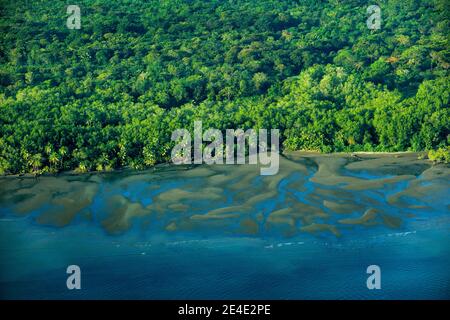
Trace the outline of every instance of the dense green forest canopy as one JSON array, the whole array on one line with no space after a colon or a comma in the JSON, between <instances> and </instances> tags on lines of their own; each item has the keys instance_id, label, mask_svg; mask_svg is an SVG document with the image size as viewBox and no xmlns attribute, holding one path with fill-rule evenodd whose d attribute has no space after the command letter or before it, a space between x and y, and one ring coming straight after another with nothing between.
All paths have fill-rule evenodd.
<instances>
[{"instance_id":1,"label":"dense green forest canopy","mask_svg":"<svg viewBox=\"0 0 450 320\"><path fill-rule=\"evenodd\" d=\"M386 0L382 1L342 0L132 0L121 1L91 0L75 1L81 9L81 29L70 29L66 26L68 1L1 0L0 90L0 173L53 172L66 169L103 170L126 166L141 168L170 160L171 132L178 128L193 129L193 120L203 120L204 127L225 128L276 128L280 130L284 149L325 151L389 151L446 149L449 144L449 0ZM370 30L366 24L368 18L367 7L374 4L380 5L382 21L380 30Z\"/></svg>"}]
</instances>

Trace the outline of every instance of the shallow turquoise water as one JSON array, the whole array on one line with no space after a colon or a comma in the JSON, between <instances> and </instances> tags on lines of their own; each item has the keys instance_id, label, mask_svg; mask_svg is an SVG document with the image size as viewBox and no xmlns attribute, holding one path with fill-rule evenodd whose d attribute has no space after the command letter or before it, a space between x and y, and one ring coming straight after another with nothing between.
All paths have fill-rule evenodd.
<instances>
[{"instance_id":1,"label":"shallow turquoise water","mask_svg":"<svg viewBox=\"0 0 450 320\"><path fill-rule=\"evenodd\" d=\"M219 193L224 197L213 200L177 198L177 203L189 206L187 211L169 212L165 206L164 214L155 211L131 218L127 229L103 229L105 219L110 219L112 198L118 196L153 210L167 199L160 196L177 188L196 188L200 193L209 183L209 174L186 178L177 173L162 174L157 180L153 173L140 175L122 174L100 178L96 176L70 178L69 186L78 181L89 182L95 181L98 187L89 204L83 208L64 226L56 226L51 219L43 223L38 217L50 213L55 214L55 200L67 191L69 196L87 185L77 185L66 190L66 183L51 190L48 202L40 202L27 212L18 214L16 210L24 200L17 195L23 190L36 185L30 181L16 189L4 183L0 221L0 298L67 299L307 299L450 299L450 218L448 211L449 190L445 186L433 191L434 198L423 193L418 197L402 196L400 203L388 204L389 197L410 188L413 180L385 184L380 188L351 191L348 196L363 207L343 216L358 217L368 208L368 204L393 216L402 217L402 224L394 229L380 223L372 225L340 225L342 215L337 214L323 204L322 199L338 201L347 194L346 184L327 185L311 180L317 170L311 168L306 175L295 171L277 181L275 197L259 200L246 215L251 216L262 213L258 231L253 233L239 231L239 217L228 223L214 221L188 225L182 221L191 221L192 214L205 214L208 209L240 204L233 186L237 181L232 179ZM329 216L316 216L314 223L325 223L338 227L340 237L328 232L284 232L286 226L268 228L269 215L290 201L295 201L319 208ZM82 290L70 290L66 289L66 267L73 264L81 267ZM366 268L374 264L381 267L381 290L368 290ZM421 181L418 174L418 185L432 186L438 183L448 187L448 178ZM373 180L381 176L362 172L352 172L359 179ZM264 178L256 176L249 182L256 191L264 182ZM312 197L319 190L342 192ZM174 220L179 228L170 231L165 227ZM295 220L295 230L304 226L305 220ZM41 180L37 193L43 195L45 183ZM123 221L123 216L114 216L117 221ZM405 201L410 204L406 207L399 206ZM427 205L425 209L410 205ZM292 185L300 180L302 187ZM391 178L387 174L380 178Z\"/></svg>"}]
</instances>

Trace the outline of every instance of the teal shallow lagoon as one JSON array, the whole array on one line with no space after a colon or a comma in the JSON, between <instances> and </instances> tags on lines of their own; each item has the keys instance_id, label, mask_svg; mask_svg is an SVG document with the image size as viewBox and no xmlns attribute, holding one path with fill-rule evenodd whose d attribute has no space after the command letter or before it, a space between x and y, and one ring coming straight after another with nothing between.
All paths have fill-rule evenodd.
<instances>
[{"instance_id":1,"label":"teal shallow lagoon","mask_svg":"<svg viewBox=\"0 0 450 320\"><path fill-rule=\"evenodd\" d=\"M0 224L0 294L3 299L21 298L104 299L348 299L448 299L450 295L450 219L448 213L449 185L448 168L444 166L431 166L411 155L378 157L372 156L356 161L349 157L293 154L282 160L279 176L261 177L253 166L227 167L166 168L136 173L115 173L74 176L42 177L38 180L8 177L2 180L2 202ZM80 265L82 272L82 289L69 291L66 287L66 267L72 264ZM380 265L382 272L382 290L368 290L366 286L366 267L373 264Z\"/></svg>"}]
</instances>

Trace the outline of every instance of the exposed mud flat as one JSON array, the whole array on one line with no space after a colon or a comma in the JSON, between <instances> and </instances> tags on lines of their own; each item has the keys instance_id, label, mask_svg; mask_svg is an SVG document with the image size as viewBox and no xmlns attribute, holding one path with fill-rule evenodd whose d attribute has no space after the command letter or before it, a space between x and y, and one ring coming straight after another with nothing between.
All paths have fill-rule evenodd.
<instances>
[{"instance_id":1,"label":"exposed mud flat","mask_svg":"<svg viewBox=\"0 0 450 320\"><path fill-rule=\"evenodd\" d=\"M388 154L336 154L328 155L300 152L291 152L280 158L280 169L277 175L261 177L259 165L221 165L189 167L162 166L142 172L98 173L100 174L45 176L39 178L5 177L0 179L0 191L1 215L32 215L36 223L50 226L63 227L80 220L95 224L111 234L121 234L132 228L139 228L144 231L158 231L172 233L187 231L239 235L261 235L274 233L289 236L304 232L316 235L343 236L351 228L399 228L410 219L436 214L447 214L449 207L450 168L445 165L432 166L430 162L418 159L417 153Z\"/></svg>"}]
</instances>

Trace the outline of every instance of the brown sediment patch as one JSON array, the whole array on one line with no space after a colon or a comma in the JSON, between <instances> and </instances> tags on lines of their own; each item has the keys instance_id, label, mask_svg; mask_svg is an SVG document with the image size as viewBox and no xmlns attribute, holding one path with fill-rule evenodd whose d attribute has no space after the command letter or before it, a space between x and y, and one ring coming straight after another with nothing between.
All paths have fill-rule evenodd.
<instances>
[{"instance_id":1,"label":"brown sediment patch","mask_svg":"<svg viewBox=\"0 0 450 320\"><path fill-rule=\"evenodd\" d=\"M160 189L161 187L161 185L156 183L153 183L149 185L145 188L145 191L151 191L149 192Z\"/></svg>"},{"instance_id":2,"label":"brown sediment patch","mask_svg":"<svg viewBox=\"0 0 450 320\"><path fill-rule=\"evenodd\" d=\"M29 187L16 190L14 197L22 198L25 200L19 200L14 208L16 213L21 214L26 214L38 209L47 204L51 205L50 209L45 210L35 218L38 223L52 225L61 227L69 224L79 212L81 212L91 204L98 190L98 184L88 177L84 177L81 182L75 179L77 177L61 176L59 177L41 177L33 183L28 183Z\"/></svg>"},{"instance_id":3,"label":"brown sediment patch","mask_svg":"<svg viewBox=\"0 0 450 320\"><path fill-rule=\"evenodd\" d=\"M177 211L184 212L188 211L190 207L188 205L179 203L174 203L176 204L170 204L169 203L168 208L174 211Z\"/></svg>"},{"instance_id":4,"label":"brown sediment patch","mask_svg":"<svg viewBox=\"0 0 450 320\"><path fill-rule=\"evenodd\" d=\"M285 208L283 208L273 211L269 216L275 217L276 216L284 216L288 214L292 213L293 209L289 207Z\"/></svg>"},{"instance_id":5,"label":"brown sediment patch","mask_svg":"<svg viewBox=\"0 0 450 320\"><path fill-rule=\"evenodd\" d=\"M292 213L291 213L293 217L300 218L308 216L308 217L317 218L326 218L330 216L320 208L312 205L300 202L293 202L291 206L292 210L293 209Z\"/></svg>"},{"instance_id":6,"label":"brown sediment patch","mask_svg":"<svg viewBox=\"0 0 450 320\"><path fill-rule=\"evenodd\" d=\"M252 181L258 177L258 175L251 174L245 174L239 175L241 176L236 175L237 181L229 186L229 189L233 191L244 191L248 190L248 188L252 186ZM258 187L262 187L261 185L259 186L255 186Z\"/></svg>"},{"instance_id":7,"label":"brown sediment patch","mask_svg":"<svg viewBox=\"0 0 450 320\"><path fill-rule=\"evenodd\" d=\"M224 200L223 189L210 187L208 188L203 188L201 192L187 191L183 189L177 188L172 189L162 193L155 197L155 201L159 201L171 203L175 202L179 202L185 200Z\"/></svg>"},{"instance_id":8,"label":"brown sediment patch","mask_svg":"<svg viewBox=\"0 0 450 320\"><path fill-rule=\"evenodd\" d=\"M332 200L323 200L323 205L329 209L336 213L343 214L348 214L354 212L360 211L361 209L361 205L353 202L342 200L330 201Z\"/></svg>"},{"instance_id":9,"label":"brown sediment patch","mask_svg":"<svg viewBox=\"0 0 450 320\"><path fill-rule=\"evenodd\" d=\"M340 219L342 220L337 221L342 224L357 225L361 225L369 227L370 226L378 225L382 223L390 228L399 228L402 223L402 219L398 217L392 216L381 212L377 209L371 208L366 210L364 214L360 217L356 218Z\"/></svg>"},{"instance_id":10,"label":"brown sediment patch","mask_svg":"<svg viewBox=\"0 0 450 320\"><path fill-rule=\"evenodd\" d=\"M311 204L299 203L297 203L291 206L294 210L292 213L293 218L294 217L302 220L302 223L307 224L311 223L317 218L321 219L325 219L329 217L331 215L327 213L323 210L323 209L313 203Z\"/></svg>"},{"instance_id":11,"label":"brown sediment patch","mask_svg":"<svg viewBox=\"0 0 450 320\"><path fill-rule=\"evenodd\" d=\"M225 183L230 182L231 178L230 175L223 174L219 173L221 174L216 174L207 178L207 183L212 186L218 186L216 185L223 186Z\"/></svg>"},{"instance_id":12,"label":"brown sediment patch","mask_svg":"<svg viewBox=\"0 0 450 320\"><path fill-rule=\"evenodd\" d=\"M15 213L16 213L20 215L24 215L29 213L41 207L47 203L49 199L49 195L47 194L25 194L21 194L29 197L24 200L19 202L15 208L14 207Z\"/></svg>"},{"instance_id":13,"label":"brown sediment patch","mask_svg":"<svg viewBox=\"0 0 450 320\"><path fill-rule=\"evenodd\" d=\"M239 214L249 213L247 212L252 208L246 205L237 205L235 206L231 206L214 209L208 212L208 213L212 214L216 214L231 213L241 213Z\"/></svg>"},{"instance_id":14,"label":"brown sediment patch","mask_svg":"<svg viewBox=\"0 0 450 320\"><path fill-rule=\"evenodd\" d=\"M277 196L277 192L275 191L269 191L264 193L256 195L248 199L244 204L247 206L253 206L257 204L258 203L266 201Z\"/></svg>"},{"instance_id":15,"label":"brown sediment patch","mask_svg":"<svg viewBox=\"0 0 450 320\"><path fill-rule=\"evenodd\" d=\"M179 218L178 220L172 221L168 224L166 225L165 230L170 232L183 231L191 231L199 227L197 221L192 221L191 219L187 218Z\"/></svg>"},{"instance_id":16,"label":"brown sediment patch","mask_svg":"<svg viewBox=\"0 0 450 320\"><path fill-rule=\"evenodd\" d=\"M161 218L166 215L165 214L168 207L169 206L164 206L158 203L151 203L144 208L155 214L154 218L155 217L157 219Z\"/></svg>"},{"instance_id":17,"label":"brown sediment patch","mask_svg":"<svg viewBox=\"0 0 450 320\"><path fill-rule=\"evenodd\" d=\"M303 179L296 181L292 181L287 184L286 186L288 189L292 189L301 192L305 192L309 189L305 186L306 180L307 179Z\"/></svg>"},{"instance_id":18,"label":"brown sediment patch","mask_svg":"<svg viewBox=\"0 0 450 320\"><path fill-rule=\"evenodd\" d=\"M259 229L257 222L249 218L247 218L240 221L240 233L255 235L258 233Z\"/></svg>"},{"instance_id":19,"label":"brown sediment patch","mask_svg":"<svg viewBox=\"0 0 450 320\"><path fill-rule=\"evenodd\" d=\"M62 196L57 196L50 201L51 204L55 206L44 212L36 218L36 221L41 224L51 225L61 227L70 224L77 214L90 205L98 189L97 185L91 184L83 188L70 192L66 193Z\"/></svg>"},{"instance_id":20,"label":"brown sediment patch","mask_svg":"<svg viewBox=\"0 0 450 320\"><path fill-rule=\"evenodd\" d=\"M365 195L363 195L360 197L360 201L361 203L365 203L369 206L381 206L382 204L381 202L376 199L370 197Z\"/></svg>"},{"instance_id":21,"label":"brown sediment patch","mask_svg":"<svg viewBox=\"0 0 450 320\"><path fill-rule=\"evenodd\" d=\"M345 175L345 170L374 172L375 171L379 174L387 175L388 174L398 176L416 176L431 167L429 161L418 159L418 153L398 153L394 154L384 153L363 153L347 154L343 153L333 154L320 154L312 152L287 152L285 156L294 161L304 158L311 160L317 165L318 170L310 180L314 182L326 185L335 185L343 183L353 185L359 190L362 189L361 184L365 184L368 180L372 182L371 188L375 188L379 186L377 183L371 180L348 176Z\"/></svg>"},{"instance_id":22,"label":"brown sediment patch","mask_svg":"<svg viewBox=\"0 0 450 320\"><path fill-rule=\"evenodd\" d=\"M432 165L426 160L418 160L419 153L408 153L384 154L357 154L361 161L351 162L344 167L349 170L355 170L372 172L376 172L377 174L392 175L412 175L416 176L420 174Z\"/></svg>"},{"instance_id":23,"label":"brown sediment patch","mask_svg":"<svg viewBox=\"0 0 450 320\"><path fill-rule=\"evenodd\" d=\"M286 217L288 216L284 217L275 217L267 220L264 225L265 230L280 233L284 236L289 237L294 235L298 233L298 229L296 227L296 220L291 217Z\"/></svg>"},{"instance_id":24,"label":"brown sediment patch","mask_svg":"<svg viewBox=\"0 0 450 320\"><path fill-rule=\"evenodd\" d=\"M448 190L450 178L450 167L442 165L440 166L434 166L424 171L420 177L411 181L409 183L407 188L394 194L389 196L387 200L389 204L413 209L418 208L425 209L430 207L427 205L410 204L404 199L409 198L424 202L433 203L442 201L442 197L445 196L443 191Z\"/></svg>"},{"instance_id":25,"label":"brown sediment patch","mask_svg":"<svg viewBox=\"0 0 450 320\"><path fill-rule=\"evenodd\" d=\"M341 237L339 236L341 235L336 226L328 224L313 223L308 225L300 227L300 230L306 232L312 233L329 232L333 234L337 237Z\"/></svg>"},{"instance_id":26,"label":"brown sediment patch","mask_svg":"<svg viewBox=\"0 0 450 320\"><path fill-rule=\"evenodd\" d=\"M251 175L245 176L238 182L232 186L232 189L239 190L241 191L235 196L235 200L242 201L245 205L250 206L254 206L258 203L261 203L277 197L278 193L278 186L281 181L289 176L292 172L280 171L278 174L273 176L259 176L260 181L256 184L252 183L256 177Z\"/></svg>"},{"instance_id":27,"label":"brown sediment patch","mask_svg":"<svg viewBox=\"0 0 450 320\"><path fill-rule=\"evenodd\" d=\"M0 199L2 202L9 201L13 202L17 198L16 193L20 190L26 189L30 189L39 182L39 180L32 178L6 177L2 177L4 178L0 178Z\"/></svg>"},{"instance_id":28,"label":"brown sediment patch","mask_svg":"<svg viewBox=\"0 0 450 320\"><path fill-rule=\"evenodd\" d=\"M305 200L312 203L313 204L318 206L318 205L322 204L323 198L323 197L315 193L308 193L310 194L306 195Z\"/></svg>"},{"instance_id":29,"label":"brown sediment patch","mask_svg":"<svg viewBox=\"0 0 450 320\"><path fill-rule=\"evenodd\" d=\"M138 174L136 174L136 173L129 176L123 176L120 180L118 184L119 187L126 189L128 185L130 185L134 183L145 182L157 181L158 177L158 175L153 173L146 172L142 172Z\"/></svg>"},{"instance_id":30,"label":"brown sediment patch","mask_svg":"<svg viewBox=\"0 0 450 320\"><path fill-rule=\"evenodd\" d=\"M150 214L150 212L144 208L141 203L133 202L123 196L119 195L115 195L110 198L108 202L108 210L110 213L107 218L103 219L101 222L101 224L107 232L114 234L120 233L126 231L131 225L131 218L143 216Z\"/></svg>"},{"instance_id":31,"label":"brown sediment patch","mask_svg":"<svg viewBox=\"0 0 450 320\"><path fill-rule=\"evenodd\" d=\"M265 178L264 183L265 186L267 186L267 189L272 190L276 189L280 182L284 179L288 177L292 173L288 172L284 172L284 171L279 173L276 175L263 177Z\"/></svg>"},{"instance_id":32,"label":"brown sediment patch","mask_svg":"<svg viewBox=\"0 0 450 320\"><path fill-rule=\"evenodd\" d=\"M204 214L200 214L192 215L190 218L193 220L199 220L220 219L224 219L235 218L239 217L243 214L246 214L252 208L245 206L241 206L237 205L239 206L234 206L219 208L211 210Z\"/></svg>"},{"instance_id":33,"label":"brown sediment patch","mask_svg":"<svg viewBox=\"0 0 450 320\"><path fill-rule=\"evenodd\" d=\"M15 192L15 197L25 197L25 200L18 202L15 208L16 213L22 214L26 214L40 208L46 204L54 204L61 207L58 209L53 209L45 213L48 215L41 218L43 221L48 219L58 213L55 223L62 223L90 204L98 190L98 184L90 182L71 181L63 178L47 177L42 177L30 188L20 189Z\"/></svg>"},{"instance_id":34,"label":"brown sediment patch","mask_svg":"<svg viewBox=\"0 0 450 320\"><path fill-rule=\"evenodd\" d=\"M234 189L238 189L240 190L246 187L251 185L253 180L258 176L261 180L261 187L267 190L271 190L276 188L280 181L292 174L297 172L304 175L308 173L307 169L305 166L286 159L280 156L280 161L279 165L280 170L276 175L266 176L261 176L259 171L261 166L260 165L256 165L240 166L236 167L234 175L240 180L231 187Z\"/></svg>"},{"instance_id":35,"label":"brown sediment patch","mask_svg":"<svg viewBox=\"0 0 450 320\"><path fill-rule=\"evenodd\" d=\"M187 186L188 190L177 188L171 189L160 194L154 197L152 203L145 208L148 209L156 214L155 218L161 218L170 212L176 212L184 214L182 215L187 215L193 212L200 210L205 207L210 207L212 202L213 203L217 201L223 202L227 199L222 188L210 187L199 188L194 186ZM199 206L194 206L190 201L205 201Z\"/></svg>"},{"instance_id":36,"label":"brown sediment patch","mask_svg":"<svg viewBox=\"0 0 450 320\"><path fill-rule=\"evenodd\" d=\"M285 157L280 157L280 163L279 161L280 168L280 172L283 173L289 173L287 174L295 173L299 173L302 175L308 175L308 170L307 165L303 162L297 162Z\"/></svg>"},{"instance_id":37,"label":"brown sediment patch","mask_svg":"<svg viewBox=\"0 0 450 320\"><path fill-rule=\"evenodd\" d=\"M326 189L316 188L314 192L315 194L313 200L315 201L319 199L321 200L318 204L324 200L336 201L334 200L338 198L338 202L343 202L352 203L357 206L358 206L358 211L360 211L359 209L365 209L365 207L380 206L383 204L380 201L358 190L350 190L342 189L343 187L339 188L333 189L332 190ZM328 195L333 197L331 199L327 199Z\"/></svg>"},{"instance_id":38,"label":"brown sediment patch","mask_svg":"<svg viewBox=\"0 0 450 320\"><path fill-rule=\"evenodd\" d=\"M307 204L297 202L288 207L279 209L274 211L267 216L266 224L286 224L293 227L299 219L303 224L310 224L314 223L315 219L324 219L329 217L329 215L321 209Z\"/></svg>"},{"instance_id":39,"label":"brown sediment patch","mask_svg":"<svg viewBox=\"0 0 450 320\"><path fill-rule=\"evenodd\" d=\"M203 230L210 231L214 229L219 229L226 233L230 233L238 227L239 218L241 217L241 214L237 213L212 214L209 213L205 214L197 214L192 216L177 220L177 226L178 230Z\"/></svg>"},{"instance_id":40,"label":"brown sediment patch","mask_svg":"<svg viewBox=\"0 0 450 320\"><path fill-rule=\"evenodd\" d=\"M96 184L102 183L103 181L103 179L101 175L99 174L94 174L90 175L86 182L90 182Z\"/></svg>"},{"instance_id":41,"label":"brown sediment patch","mask_svg":"<svg viewBox=\"0 0 450 320\"><path fill-rule=\"evenodd\" d=\"M293 216L291 215L293 210L292 208L283 208L274 211L270 213L266 220L266 225L269 224L286 224L293 227L295 226L295 220Z\"/></svg>"},{"instance_id":42,"label":"brown sediment patch","mask_svg":"<svg viewBox=\"0 0 450 320\"><path fill-rule=\"evenodd\" d=\"M322 197L332 197L342 199L353 199L355 198L355 194L353 192L339 188L330 189L326 189L318 187L314 191L315 194Z\"/></svg>"},{"instance_id":43,"label":"brown sediment patch","mask_svg":"<svg viewBox=\"0 0 450 320\"><path fill-rule=\"evenodd\" d=\"M310 181L321 184L326 185L336 185L344 183L348 184L361 182L366 180L363 179L352 177L342 175L342 169L344 165L348 162L348 159L341 157L336 158L328 157L316 157L312 159L318 164L318 168L317 172L310 178Z\"/></svg>"},{"instance_id":44,"label":"brown sediment patch","mask_svg":"<svg viewBox=\"0 0 450 320\"><path fill-rule=\"evenodd\" d=\"M429 180L442 179L448 182L450 178L450 170L449 165L436 165L431 167L423 172L422 173L420 179L417 181L425 181Z\"/></svg>"},{"instance_id":45,"label":"brown sediment patch","mask_svg":"<svg viewBox=\"0 0 450 320\"><path fill-rule=\"evenodd\" d=\"M373 208L369 208L371 209L366 210L364 214L360 217L356 218L352 218L342 219L338 221L339 223L344 224L358 225L371 226L379 224L378 220L377 219L379 215L379 211Z\"/></svg>"},{"instance_id":46,"label":"brown sediment patch","mask_svg":"<svg viewBox=\"0 0 450 320\"><path fill-rule=\"evenodd\" d=\"M242 214L238 213L221 213L223 214L217 213L213 213L209 212L205 214L196 214L191 216L190 219L193 220L218 220L235 218L241 217L239 216Z\"/></svg>"},{"instance_id":47,"label":"brown sediment patch","mask_svg":"<svg viewBox=\"0 0 450 320\"><path fill-rule=\"evenodd\" d=\"M189 170L181 171L177 174L181 177L186 178L193 178L200 177L202 178L211 176L215 174L215 171L211 169L211 166L200 166Z\"/></svg>"},{"instance_id":48,"label":"brown sediment patch","mask_svg":"<svg viewBox=\"0 0 450 320\"><path fill-rule=\"evenodd\" d=\"M264 214L260 212L256 214L256 221L258 222L262 222L264 219Z\"/></svg>"},{"instance_id":49,"label":"brown sediment patch","mask_svg":"<svg viewBox=\"0 0 450 320\"><path fill-rule=\"evenodd\" d=\"M400 228L402 224L402 219L398 217L393 216L386 214L382 214L381 217L383 221L383 222L387 227L394 228Z\"/></svg>"},{"instance_id":50,"label":"brown sediment patch","mask_svg":"<svg viewBox=\"0 0 450 320\"><path fill-rule=\"evenodd\" d=\"M427 205L423 205L411 204L405 199L409 198L414 199L417 201L424 201L430 203L438 202L442 200L442 191L447 189L449 185L442 185L436 182L431 185L422 186L417 184L410 187L404 190L392 195L387 198L387 202L392 205L406 208L415 209L420 208L424 209L430 207Z\"/></svg>"},{"instance_id":51,"label":"brown sediment patch","mask_svg":"<svg viewBox=\"0 0 450 320\"><path fill-rule=\"evenodd\" d=\"M382 188L387 184L391 184L409 180L412 180L416 178L415 176L411 175L405 175L401 176L398 176L390 178L386 178L369 180L364 180L352 183L343 187L344 188L348 190L359 190L378 189Z\"/></svg>"},{"instance_id":52,"label":"brown sediment patch","mask_svg":"<svg viewBox=\"0 0 450 320\"><path fill-rule=\"evenodd\" d=\"M172 222L170 223L164 228L168 231L172 231L172 232L177 230L177 227L176 222Z\"/></svg>"},{"instance_id":53,"label":"brown sediment patch","mask_svg":"<svg viewBox=\"0 0 450 320\"><path fill-rule=\"evenodd\" d=\"M285 224L294 227L295 225L295 220L293 217L287 216L269 216L266 221L266 226L269 227L271 223L272 224Z\"/></svg>"}]
</instances>

